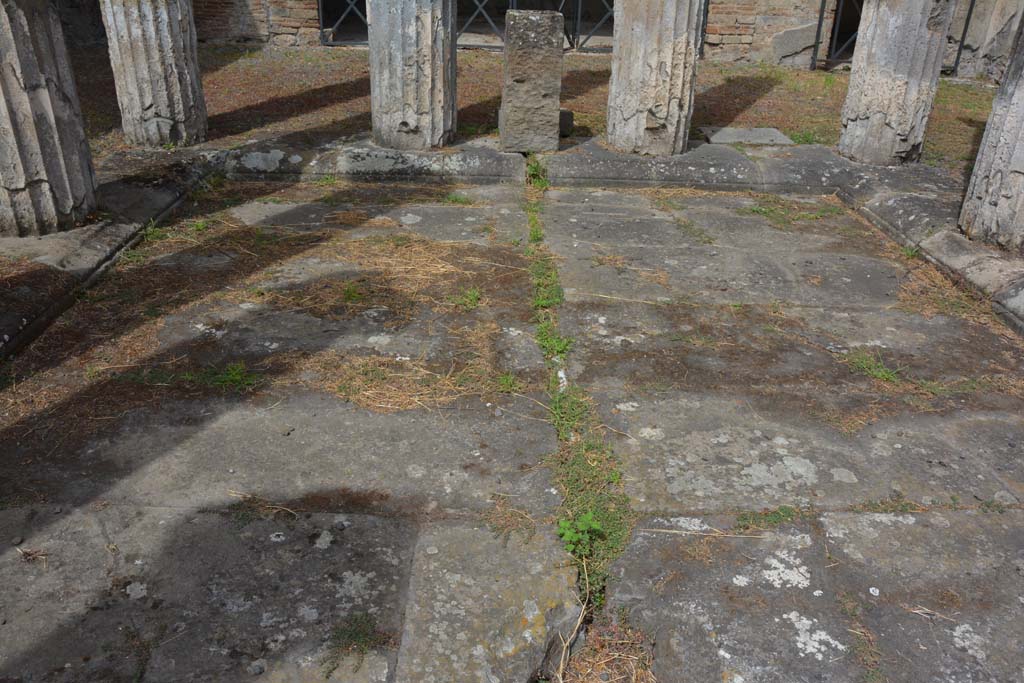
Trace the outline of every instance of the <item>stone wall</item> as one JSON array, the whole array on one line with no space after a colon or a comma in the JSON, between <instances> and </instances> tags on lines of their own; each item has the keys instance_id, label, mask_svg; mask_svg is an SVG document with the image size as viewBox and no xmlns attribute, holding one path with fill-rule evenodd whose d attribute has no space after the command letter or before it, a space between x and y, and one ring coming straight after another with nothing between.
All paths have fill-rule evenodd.
<instances>
[{"instance_id":1,"label":"stone wall","mask_svg":"<svg viewBox=\"0 0 1024 683\"><path fill-rule=\"evenodd\" d=\"M314 45L320 44L318 11L316 0L262 0L268 3L269 8L268 17L268 40L273 45L281 46Z\"/></svg>"}]
</instances>

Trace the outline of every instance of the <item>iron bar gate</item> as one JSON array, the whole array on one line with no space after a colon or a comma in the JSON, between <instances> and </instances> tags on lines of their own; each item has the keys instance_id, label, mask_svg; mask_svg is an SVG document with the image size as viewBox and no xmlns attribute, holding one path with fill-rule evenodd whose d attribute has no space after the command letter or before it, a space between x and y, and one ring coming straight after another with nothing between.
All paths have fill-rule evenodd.
<instances>
[{"instance_id":1,"label":"iron bar gate","mask_svg":"<svg viewBox=\"0 0 1024 683\"><path fill-rule=\"evenodd\" d=\"M468 5L468 11L459 16L457 28L461 46L499 48L504 42L504 10L509 9L531 9L560 11L565 17L565 35L569 49L578 50L591 49L610 50L610 45L596 48L592 43L594 38L602 35L611 36L614 13L614 0L463 0L463 6ZM366 0L318 0L318 9L321 43L325 45L351 45L366 44Z\"/></svg>"}]
</instances>

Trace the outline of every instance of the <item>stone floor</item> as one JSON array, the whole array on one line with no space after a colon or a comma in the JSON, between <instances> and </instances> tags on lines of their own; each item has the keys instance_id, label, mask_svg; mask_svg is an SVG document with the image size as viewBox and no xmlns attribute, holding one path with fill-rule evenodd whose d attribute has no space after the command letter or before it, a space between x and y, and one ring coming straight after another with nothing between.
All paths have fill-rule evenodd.
<instances>
[{"instance_id":1,"label":"stone floor","mask_svg":"<svg viewBox=\"0 0 1024 683\"><path fill-rule=\"evenodd\" d=\"M575 568L553 532L562 496L547 465L560 443L547 415L549 368L535 342L524 192L508 185L474 188L326 182L311 184L225 183L205 188L170 225L159 227L0 375L0 681L229 681L530 682L578 616ZM604 612L645 632L658 682L957 681L1024 680L1024 349L988 308L830 199L653 190L550 189L540 201L539 220L567 297L557 311L561 333L575 340L563 375L592 399L616 452L637 522L631 541L612 569Z\"/></svg>"}]
</instances>

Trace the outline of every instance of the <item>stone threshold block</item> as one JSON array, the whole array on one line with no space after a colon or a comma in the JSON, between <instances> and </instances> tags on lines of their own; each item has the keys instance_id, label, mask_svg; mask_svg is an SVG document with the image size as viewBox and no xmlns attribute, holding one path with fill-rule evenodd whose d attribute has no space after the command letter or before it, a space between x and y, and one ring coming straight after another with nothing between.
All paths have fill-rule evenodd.
<instances>
[{"instance_id":1,"label":"stone threshold block","mask_svg":"<svg viewBox=\"0 0 1024 683\"><path fill-rule=\"evenodd\" d=\"M876 165L896 165L919 160L945 54L946 38L953 14L954 0L867 0L864 4L847 97L842 112L842 129L839 145L840 153L853 160Z\"/></svg>"},{"instance_id":2,"label":"stone threshold block","mask_svg":"<svg viewBox=\"0 0 1024 683\"><path fill-rule=\"evenodd\" d=\"M372 127L375 141L382 146L402 150L425 150L446 145L453 140L456 126L456 0L368 0Z\"/></svg>"},{"instance_id":3,"label":"stone threshold block","mask_svg":"<svg viewBox=\"0 0 1024 683\"><path fill-rule=\"evenodd\" d=\"M615 3L614 41L608 109L608 144L617 150L648 155L665 155L680 154L686 150L693 103L699 35L704 0L632 0Z\"/></svg>"},{"instance_id":4,"label":"stone threshold block","mask_svg":"<svg viewBox=\"0 0 1024 683\"><path fill-rule=\"evenodd\" d=\"M84 219L94 208L95 177L76 90L57 11L48 0L1 0L0 5L0 237L37 236L68 229Z\"/></svg>"},{"instance_id":5,"label":"stone threshold block","mask_svg":"<svg viewBox=\"0 0 1024 683\"><path fill-rule=\"evenodd\" d=\"M198 63L197 40L190 0L100 0L124 132L130 142L142 146L188 145L205 141L207 132L207 114Z\"/></svg>"},{"instance_id":6,"label":"stone threshold block","mask_svg":"<svg viewBox=\"0 0 1024 683\"><path fill-rule=\"evenodd\" d=\"M499 126L502 150L525 153L556 151L559 145L561 80L562 76L564 17L560 12L509 10L506 15L504 81L501 106L499 114Z\"/></svg>"}]
</instances>

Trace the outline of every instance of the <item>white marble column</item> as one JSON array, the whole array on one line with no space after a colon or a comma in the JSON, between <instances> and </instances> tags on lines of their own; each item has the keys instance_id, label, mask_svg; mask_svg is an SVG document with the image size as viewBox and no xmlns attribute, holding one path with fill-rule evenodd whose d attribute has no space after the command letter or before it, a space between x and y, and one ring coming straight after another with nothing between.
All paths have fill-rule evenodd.
<instances>
[{"instance_id":1,"label":"white marble column","mask_svg":"<svg viewBox=\"0 0 1024 683\"><path fill-rule=\"evenodd\" d=\"M367 0L369 31L372 122L374 139L382 146L399 149L416 150L443 146L453 139L456 127L456 0Z\"/></svg>"},{"instance_id":2,"label":"white marble column","mask_svg":"<svg viewBox=\"0 0 1024 683\"><path fill-rule=\"evenodd\" d=\"M1024 21L1019 26L1001 86L996 97L977 158L960 218L961 229L967 236L1001 246L1024 255Z\"/></svg>"},{"instance_id":3,"label":"white marble column","mask_svg":"<svg viewBox=\"0 0 1024 683\"><path fill-rule=\"evenodd\" d=\"M842 128L839 146L840 153L853 160L876 165L896 165L919 160L925 132L937 88L954 4L954 0L864 0L847 96L842 113Z\"/></svg>"},{"instance_id":4,"label":"white marble column","mask_svg":"<svg viewBox=\"0 0 1024 683\"><path fill-rule=\"evenodd\" d=\"M57 12L49 0L0 0L0 168L0 236L29 236L46 234L72 227L94 208L95 179L77 94Z\"/></svg>"},{"instance_id":5,"label":"white marble column","mask_svg":"<svg viewBox=\"0 0 1024 683\"><path fill-rule=\"evenodd\" d=\"M131 142L142 146L188 145L206 140L207 114L199 71L196 34L190 0L100 0L125 136Z\"/></svg>"},{"instance_id":6,"label":"white marble column","mask_svg":"<svg viewBox=\"0 0 1024 683\"><path fill-rule=\"evenodd\" d=\"M670 155L685 152L693 106L703 0L630 0L615 3L613 59L608 109L608 144L621 151L653 155Z\"/></svg>"}]
</instances>

